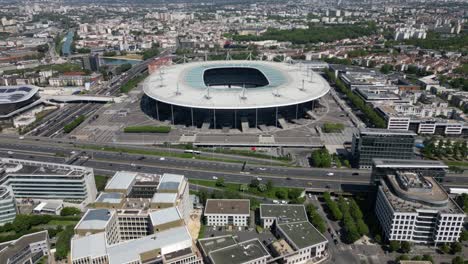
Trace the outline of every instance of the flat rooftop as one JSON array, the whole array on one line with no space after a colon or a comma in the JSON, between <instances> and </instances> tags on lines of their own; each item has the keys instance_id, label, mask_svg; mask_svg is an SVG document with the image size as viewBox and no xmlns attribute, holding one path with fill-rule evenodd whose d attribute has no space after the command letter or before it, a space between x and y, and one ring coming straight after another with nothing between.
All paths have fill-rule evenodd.
<instances>
[{"instance_id":1,"label":"flat rooftop","mask_svg":"<svg viewBox=\"0 0 468 264\"><path fill-rule=\"evenodd\" d=\"M119 171L114 174L114 175L108 182L105 188L105 190L124 190L126 191L130 189L132 185L135 181L138 174L138 173L135 172Z\"/></svg>"},{"instance_id":2,"label":"flat rooftop","mask_svg":"<svg viewBox=\"0 0 468 264\"><path fill-rule=\"evenodd\" d=\"M424 185L430 185L428 186L422 187L418 184L412 186L414 187L406 189L400 182L397 175L391 174L381 179L381 183L380 188L390 204L396 212L415 212L418 210L431 210L449 214L463 214L463 212L459 206L452 200L441 186L431 177L423 177L425 182Z\"/></svg>"},{"instance_id":3,"label":"flat rooftop","mask_svg":"<svg viewBox=\"0 0 468 264\"><path fill-rule=\"evenodd\" d=\"M250 215L250 200L246 199L207 199L204 214L227 214L246 215Z\"/></svg>"},{"instance_id":4,"label":"flat rooftop","mask_svg":"<svg viewBox=\"0 0 468 264\"><path fill-rule=\"evenodd\" d=\"M164 173L160 180L159 187L158 185L158 190L177 190L181 187L180 186L184 180L185 177L182 175L176 174Z\"/></svg>"},{"instance_id":5,"label":"flat rooftop","mask_svg":"<svg viewBox=\"0 0 468 264\"><path fill-rule=\"evenodd\" d=\"M443 163L442 161L434 160L415 160L417 159L411 160L392 159L388 159L374 158L376 159L372 159L374 166L381 168L431 168L448 169L448 166Z\"/></svg>"},{"instance_id":6,"label":"flat rooftop","mask_svg":"<svg viewBox=\"0 0 468 264\"><path fill-rule=\"evenodd\" d=\"M22 175L28 175L37 176L46 175L66 177L75 177L80 176L91 171L93 169L85 167L54 163L42 162L26 160L5 158L0 158L0 168L5 170L0 177L0 179L5 175L17 174Z\"/></svg>"},{"instance_id":7,"label":"flat rooftop","mask_svg":"<svg viewBox=\"0 0 468 264\"><path fill-rule=\"evenodd\" d=\"M102 230L105 228L113 213L111 210L105 209L88 209L88 210L77 225L76 224L75 229L86 230Z\"/></svg>"},{"instance_id":8,"label":"flat rooftop","mask_svg":"<svg viewBox=\"0 0 468 264\"><path fill-rule=\"evenodd\" d=\"M278 225L278 226L289 240L293 243L293 245L296 249L296 250L304 248L328 241L312 224L307 221L302 222L290 223L283 223Z\"/></svg>"},{"instance_id":9,"label":"flat rooftop","mask_svg":"<svg viewBox=\"0 0 468 264\"><path fill-rule=\"evenodd\" d=\"M151 201L151 203L168 203L175 204L177 200L177 194L175 193L155 193L152 198Z\"/></svg>"},{"instance_id":10,"label":"flat rooftop","mask_svg":"<svg viewBox=\"0 0 468 264\"><path fill-rule=\"evenodd\" d=\"M162 255L166 255L172 252L192 247L192 239L186 227L184 226L169 229L155 234L132 240L127 241L107 246L104 232L99 233L92 235L72 239L71 255L72 259L76 259L86 257L96 258L97 257L107 255L109 259L109 264L118 264L140 261L140 254L160 249Z\"/></svg>"},{"instance_id":11,"label":"flat rooftop","mask_svg":"<svg viewBox=\"0 0 468 264\"><path fill-rule=\"evenodd\" d=\"M393 130L389 129L368 128L367 128L363 128L359 130L361 134L370 135L397 135L416 136L417 134L412 131Z\"/></svg>"},{"instance_id":12,"label":"flat rooftop","mask_svg":"<svg viewBox=\"0 0 468 264\"><path fill-rule=\"evenodd\" d=\"M171 207L169 208L163 209L155 211L150 212L149 214L151 221L154 227L155 226L160 225L180 220L182 219L177 208L175 207Z\"/></svg>"},{"instance_id":13,"label":"flat rooftop","mask_svg":"<svg viewBox=\"0 0 468 264\"><path fill-rule=\"evenodd\" d=\"M258 239L253 239L215 250L211 251L209 254L210 260L211 258L213 264L225 264L223 263L238 264L249 263L257 259L269 257L270 255Z\"/></svg>"},{"instance_id":14,"label":"flat rooftop","mask_svg":"<svg viewBox=\"0 0 468 264\"><path fill-rule=\"evenodd\" d=\"M308 220L304 205L284 204L260 204L260 218L276 218L278 223L291 223L304 221L308 221Z\"/></svg>"},{"instance_id":15,"label":"flat rooftop","mask_svg":"<svg viewBox=\"0 0 468 264\"><path fill-rule=\"evenodd\" d=\"M41 231L31 234L25 235L16 240L0 243L0 263L7 263L7 260L13 257L23 250L24 248L29 246L30 244L43 241L48 240L48 231Z\"/></svg>"},{"instance_id":16,"label":"flat rooftop","mask_svg":"<svg viewBox=\"0 0 468 264\"><path fill-rule=\"evenodd\" d=\"M101 192L99 196L96 198L95 202L105 203L116 204L120 204L124 198L124 196L122 193L112 192Z\"/></svg>"}]
</instances>

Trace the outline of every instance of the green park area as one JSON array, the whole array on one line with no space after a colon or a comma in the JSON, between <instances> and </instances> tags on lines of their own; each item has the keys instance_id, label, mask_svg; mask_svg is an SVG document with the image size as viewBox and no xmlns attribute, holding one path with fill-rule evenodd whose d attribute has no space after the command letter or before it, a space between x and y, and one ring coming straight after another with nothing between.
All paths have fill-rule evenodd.
<instances>
[{"instance_id":1,"label":"green park area","mask_svg":"<svg viewBox=\"0 0 468 264\"><path fill-rule=\"evenodd\" d=\"M171 131L171 127L169 126L129 126L124 128L124 132L127 133L168 133Z\"/></svg>"}]
</instances>

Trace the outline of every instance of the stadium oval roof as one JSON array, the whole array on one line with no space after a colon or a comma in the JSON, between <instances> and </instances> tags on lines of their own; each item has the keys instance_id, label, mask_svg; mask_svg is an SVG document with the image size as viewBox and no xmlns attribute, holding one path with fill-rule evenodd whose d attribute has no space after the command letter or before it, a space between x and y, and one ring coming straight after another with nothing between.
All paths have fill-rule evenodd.
<instances>
[{"instance_id":1,"label":"stadium oval roof","mask_svg":"<svg viewBox=\"0 0 468 264\"><path fill-rule=\"evenodd\" d=\"M0 104L9 104L16 103L28 100L29 99L35 95L39 90L39 88L35 86L29 85L22 85L18 86L0 86Z\"/></svg>"},{"instance_id":2,"label":"stadium oval roof","mask_svg":"<svg viewBox=\"0 0 468 264\"><path fill-rule=\"evenodd\" d=\"M154 99L161 102L178 106L209 109L250 109L286 106L308 102L320 98L329 92L330 88L328 82L315 72L306 70L301 64L292 64L264 61L230 60L232 61L214 61L194 62L167 66L149 76L143 84L145 94ZM204 79L204 73L209 70L218 68L246 68L259 70L266 78L269 84L260 87L248 88L233 85L229 87L220 85L212 87L207 86Z\"/></svg>"}]
</instances>

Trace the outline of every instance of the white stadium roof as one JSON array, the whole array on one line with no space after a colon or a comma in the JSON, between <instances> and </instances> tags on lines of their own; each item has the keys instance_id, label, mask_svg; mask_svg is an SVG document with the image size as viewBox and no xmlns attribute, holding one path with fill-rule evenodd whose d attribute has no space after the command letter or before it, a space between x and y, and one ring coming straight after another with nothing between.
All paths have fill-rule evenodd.
<instances>
[{"instance_id":1,"label":"white stadium roof","mask_svg":"<svg viewBox=\"0 0 468 264\"><path fill-rule=\"evenodd\" d=\"M304 65L262 61L231 60L233 61L222 61L194 62L167 66L149 76L144 83L144 92L150 97L158 101L179 106L209 109L250 109L286 106L308 102L324 96L330 89L329 83L318 74L309 70ZM215 68L254 68L260 71L268 81L268 85L262 87L248 88L238 87L208 87L204 81L204 71Z\"/></svg>"},{"instance_id":2,"label":"white stadium roof","mask_svg":"<svg viewBox=\"0 0 468 264\"><path fill-rule=\"evenodd\" d=\"M15 103L28 100L29 99L35 95L39 90L39 88L35 86L29 85L21 85L17 86L0 86L0 104L8 104Z\"/></svg>"}]
</instances>

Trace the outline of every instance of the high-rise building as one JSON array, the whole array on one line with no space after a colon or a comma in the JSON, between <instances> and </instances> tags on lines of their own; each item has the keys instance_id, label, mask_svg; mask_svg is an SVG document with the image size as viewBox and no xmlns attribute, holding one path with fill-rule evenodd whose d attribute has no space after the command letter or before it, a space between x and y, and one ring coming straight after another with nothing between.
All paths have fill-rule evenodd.
<instances>
[{"instance_id":1,"label":"high-rise building","mask_svg":"<svg viewBox=\"0 0 468 264\"><path fill-rule=\"evenodd\" d=\"M422 173L405 171L397 171L393 174L389 174L381 178L379 187L378 188L375 212L382 228L385 236L387 240L407 241L422 244L427 244L448 243L458 241L463 226L465 215L463 211L448 195L445 191L434 178L428 177Z\"/></svg>"},{"instance_id":2,"label":"high-rise building","mask_svg":"<svg viewBox=\"0 0 468 264\"><path fill-rule=\"evenodd\" d=\"M415 133L411 131L403 131L383 129L361 129L358 134L353 135L352 150L353 158L355 165L362 169L370 169L372 165L372 158L414 159L414 157Z\"/></svg>"},{"instance_id":3,"label":"high-rise building","mask_svg":"<svg viewBox=\"0 0 468 264\"><path fill-rule=\"evenodd\" d=\"M97 54L91 54L88 56L84 56L83 59L83 68L87 70L94 71L99 71L100 65L100 61L99 54L95 53Z\"/></svg>"}]
</instances>

